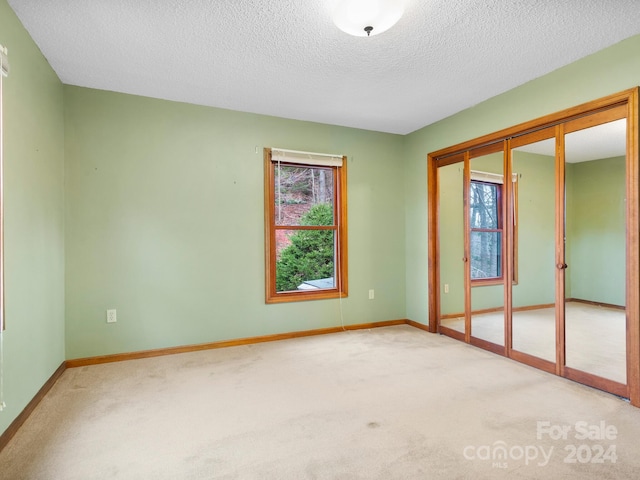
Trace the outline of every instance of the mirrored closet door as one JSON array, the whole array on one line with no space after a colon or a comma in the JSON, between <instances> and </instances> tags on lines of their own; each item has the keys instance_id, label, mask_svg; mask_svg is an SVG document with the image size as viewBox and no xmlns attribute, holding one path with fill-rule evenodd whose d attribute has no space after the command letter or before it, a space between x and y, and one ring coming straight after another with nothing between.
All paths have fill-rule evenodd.
<instances>
[{"instance_id":1,"label":"mirrored closet door","mask_svg":"<svg viewBox=\"0 0 640 480\"><path fill-rule=\"evenodd\" d=\"M441 271L439 314L442 328L448 331L450 336L464 340L468 329L465 312L464 249L464 159L461 155L456 162L440 167L437 172L439 185L446 187L439 190L438 195L438 201L441 206L438 228L441 239L447 239L439 244L439 261L442 266Z\"/></svg>"},{"instance_id":2,"label":"mirrored closet door","mask_svg":"<svg viewBox=\"0 0 640 480\"><path fill-rule=\"evenodd\" d=\"M564 127L564 261L562 265L564 272L564 325L565 365L567 375L579 380L588 374L590 384L623 394L627 383L626 284L626 233L627 229L626 206L626 176L627 126L626 109L620 107L569 122Z\"/></svg>"},{"instance_id":3,"label":"mirrored closet door","mask_svg":"<svg viewBox=\"0 0 640 480\"><path fill-rule=\"evenodd\" d=\"M430 329L541 369L630 399L632 404L640 407L640 242L638 124L638 87L428 155L429 183Z\"/></svg>"},{"instance_id":4,"label":"mirrored closet door","mask_svg":"<svg viewBox=\"0 0 640 480\"><path fill-rule=\"evenodd\" d=\"M466 213L467 249L465 256L468 260L468 284L470 285L471 343L478 345L498 353L504 353L505 337L504 282L506 273L505 262L505 208L504 161L503 142L469 152L469 168L466 185L467 205Z\"/></svg>"},{"instance_id":5,"label":"mirrored closet door","mask_svg":"<svg viewBox=\"0 0 640 480\"><path fill-rule=\"evenodd\" d=\"M514 265L514 281L512 286L511 345L513 357L524 360L550 372L556 372L556 316L555 219L556 151L555 128L549 128L511 140L511 169L514 183L512 207L513 217L511 237L513 241Z\"/></svg>"}]
</instances>

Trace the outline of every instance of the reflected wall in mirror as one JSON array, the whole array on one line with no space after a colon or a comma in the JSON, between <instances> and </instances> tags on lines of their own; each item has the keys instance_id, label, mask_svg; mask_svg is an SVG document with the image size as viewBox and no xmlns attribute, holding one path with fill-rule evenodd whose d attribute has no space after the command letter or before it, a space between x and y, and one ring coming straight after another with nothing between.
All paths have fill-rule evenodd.
<instances>
[{"instance_id":1,"label":"reflected wall in mirror","mask_svg":"<svg viewBox=\"0 0 640 480\"><path fill-rule=\"evenodd\" d=\"M514 206L515 216L514 226L518 229L518 235L514 237L517 244L515 250L517 256L515 260L518 272L518 283L513 285L512 296L512 349L554 363L556 363L555 262L555 137L517 147L512 150L512 168L517 184L517 202Z\"/></svg>"},{"instance_id":2,"label":"reflected wall in mirror","mask_svg":"<svg viewBox=\"0 0 640 480\"><path fill-rule=\"evenodd\" d=\"M565 262L568 266L565 271L565 326L566 366L625 384L626 380L626 319L625 308L626 260L626 157L626 120L622 119L569 133L565 137Z\"/></svg>"},{"instance_id":3,"label":"reflected wall in mirror","mask_svg":"<svg viewBox=\"0 0 640 480\"><path fill-rule=\"evenodd\" d=\"M504 179L503 171L504 159L503 150L476 158L471 151L468 201L470 277L471 293L471 337L504 346L505 323L504 318L504 254L503 250L504 236L504 213L503 209Z\"/></svg>"},{"instance_id":4,"label":"reflected wall in mirror","mask_svg":"<svg viewBox=\"0 0 640 480\"><path fill-rule=\"evenodd\" d=\"M465 334L464 275L464 248L463 163L456 163L438 168L439 196L440 213L439 211L440 253L439 263L440 267L440 325Z\"/></svg>"}]
</instances>

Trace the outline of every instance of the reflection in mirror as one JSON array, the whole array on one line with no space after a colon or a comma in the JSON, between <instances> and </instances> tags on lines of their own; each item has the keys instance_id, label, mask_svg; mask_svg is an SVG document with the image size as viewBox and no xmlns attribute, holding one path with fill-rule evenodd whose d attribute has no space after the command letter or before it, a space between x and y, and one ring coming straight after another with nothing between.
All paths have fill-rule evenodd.
<instances>
[{"instance_id":1,"label":"reflection in mirror","mask_svg":"<svg viewBox=\"0 0 640 480\"><path fill-rule=\"evenodd\" d=\"M517 193L514 209L515 214L513 223L517 233L514 237L515 268L517 281L512 290L512 349L555 363L556 359L555 270L555 138L551 138L512 149L512 169L515 179L514 189Z\"/></svg>"},{"instance_id":2,"label":"reflection in mirror","mask_svg":"<svg viewBox=\"0 0 640 480\"><path fill-rule=\"evenodd\" d=\"M465 333L464 310L464 264L462 260L464 256L463 201L463 163L457 163L438 168L439 201L440 273L440 325L453 329L462 333Z\"/></svg>"},{"instance_id":3,"label":"reflection in mirror","mask_svg":"<svg viewBox=\"0 0 640 480\"><path fill-rule=\"evenodd\" d=\"M504 345L504 310L503 255L504 219L502 201L504 187L503 170L503 151L473 158L469 161L471 171L469 193L469 244L471 279L471 337L483 340L499 345Z\"/></svg>"},{"instance_id":4,"label":"reflection in mirror","mask_svg":"<svg viewBox=\"0 0 640 480\"><path fill-rule=\"evenodd\" d=\"M625 301L626 267L626 225L625 190L626 120L623 119L570 133L565 136L565 204L565 263L569 266L565 271L565 326L566 366L625 384L626 380L626 324Z\"/></svg>"}]
</instances>

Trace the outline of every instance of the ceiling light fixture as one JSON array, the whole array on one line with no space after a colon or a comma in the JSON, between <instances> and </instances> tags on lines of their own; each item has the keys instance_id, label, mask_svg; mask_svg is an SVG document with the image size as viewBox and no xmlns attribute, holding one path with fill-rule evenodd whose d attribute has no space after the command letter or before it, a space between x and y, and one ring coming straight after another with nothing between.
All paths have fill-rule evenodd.
<instances>
[{"instance_id":1,"label":"ceiling light fixture","mask_svg":"<svg viewBox=\"0 0 640 480\"><path fill-rule=\"evenodd\" d=\"M403 13L404 7L402 0L340 0L333 12L333 20L336 26L343 31L351 35L362 37L376 35L382 33L390 28L397 23Z\"/></svg>"}]
</instances>

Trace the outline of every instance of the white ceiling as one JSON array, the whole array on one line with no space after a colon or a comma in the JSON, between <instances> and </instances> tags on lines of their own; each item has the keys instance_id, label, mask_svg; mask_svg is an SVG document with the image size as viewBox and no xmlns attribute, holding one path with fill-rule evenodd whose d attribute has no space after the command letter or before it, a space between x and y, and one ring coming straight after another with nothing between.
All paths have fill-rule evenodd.
<instances>
[{"instance_id":1,"label":"white ceiling","mask_svg":"<svg viewBox=\"0 0 640 480\"><path fill-rule=\"evenodd\" d=\"M574 163L618 157L626 155L626 142L627 128L626 118L569 133L565 137L565 162ZM555 157L555 138L553 138L516 148L516 150Z\"/></svg>"},{"instance_id":2,"label":"white ceiling","mask_svg":"<svg viewBox=\"0 0 640 480\"><path fill-rule=\"evenodd\" d=\"M401 134L407 134L640 32L640 4L635 0L406 0L405 14L392 29L374 37L352 37L337 29L330 18L335 0L7 0L64 83L68 84L256 113Z\"/></svg>"}]
</instances>

